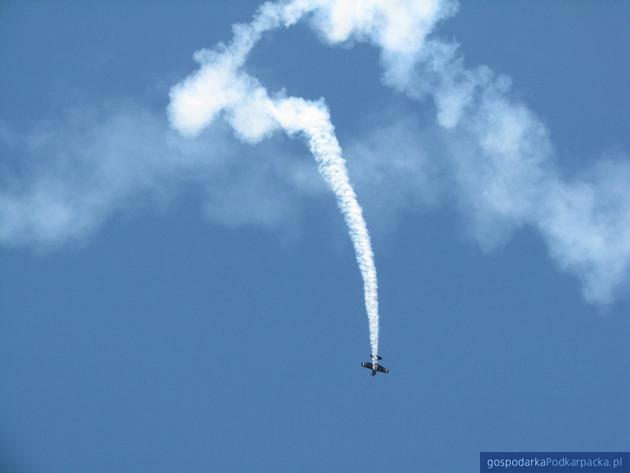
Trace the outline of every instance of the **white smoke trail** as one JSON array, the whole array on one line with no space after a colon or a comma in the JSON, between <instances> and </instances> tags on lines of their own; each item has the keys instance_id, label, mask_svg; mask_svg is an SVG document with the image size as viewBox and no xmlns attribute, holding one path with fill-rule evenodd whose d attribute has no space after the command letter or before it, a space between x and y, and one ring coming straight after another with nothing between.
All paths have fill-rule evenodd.
<instances>
[{"instance_id":1,"label":"white smoke trail","mask_svg":"<svg viewBox=\"0 0 630 473\"><path fill-rule=\"evenodd\" d=\"M234 37L229 46L221 46L215 51L202 50L196 53L195 58L201 65L200 69L172 89L168 115L174 127L184 135L196 135L220 113L224 112L228 121L240 137L254 144L279 127L285 130L288 134L303 133L308 141L309 148L317 162L319 172L333 191L349 231L364 285L364 299L369 322L371 353L374 358L378 354L379 326L377 276L369 233L358 201L349 179L345 161L326 107L322 100L316 102L280 95L272 99L265 88L254 78L241 70L250 52L265 31L293 23L316 7L316 2L295 1L287 3L264 3L251 24L234 26Z\"/></svg>"},{"instance_id":2,"label":"white smoke trail","mask_svg":"<svg viewBox=\"0 0 630 473\"><path fill-rule=\"evenodd\" d=\"M357 261L363 278L365 304L369 322L371 352L374 357L378 354L379 320L378 307L377 274L368 229L355 193L350 182L340 146L334 132L327 109L320 103L314 103L299 99L289 98L278 102L273 114L287 132L293 133L296 127L304 132L308 138L309 147L318 164L319 172L332 189L349 230L354 247Z\"/></svg>"}]
</instances>

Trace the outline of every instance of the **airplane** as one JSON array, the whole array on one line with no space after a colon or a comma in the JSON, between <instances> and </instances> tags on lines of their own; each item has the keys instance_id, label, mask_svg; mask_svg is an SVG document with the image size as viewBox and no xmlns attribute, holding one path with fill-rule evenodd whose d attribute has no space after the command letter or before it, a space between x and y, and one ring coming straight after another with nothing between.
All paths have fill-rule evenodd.
<instances>
[{"instance_id":1,"label":"airplane","mask_svg":"<svg viewBox=\"0 0 630 473\"><path fill-rule=\"evenodd\" d=\"M362 362L361 365L362 367L367 368L371 370L371 375L374 376L379 372L384 373L389 373L389 369L382 366L378 364L378 361L383 359L380 355L373 356L371 355L373 362ZM374 362L374 358L376 358L376 362Z\"/></svg>"}]
</instances>

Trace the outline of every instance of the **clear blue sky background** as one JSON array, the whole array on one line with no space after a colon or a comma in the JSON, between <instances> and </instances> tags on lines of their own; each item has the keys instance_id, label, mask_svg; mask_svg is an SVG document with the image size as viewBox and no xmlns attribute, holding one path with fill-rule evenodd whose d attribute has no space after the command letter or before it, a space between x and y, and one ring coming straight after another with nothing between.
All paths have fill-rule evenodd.
<instances>
[{"instance_id":1,"label":"clear blue sky background","mask_svg":"<svg viewBox=\"0 0 630 473\"><path fill-rule=\"evenodd\" d=\"M577 279L557 269L538 235L525 227L492 253L484 253L467 235L460 217L448 206L406 209L390 219L365 199L365 213L372 232L381 289L381 351L392 374L374 379L358 366L370 352L360 281L351 246L331 194L299 198L298 216L276 225L227 225L204 217L202 192L183 185L160 204L131 202L88 237L53 249L34 246L0 247L0 470L14 473L259 472L477 472L479 450L627 450L630 443L630 304L626 296L604 309L585 303ZM250 18L257 1L174 2L44 2L8 0L0 4L0 124L10 133L27 133L67 120L68 114L138 106L165 121L168 88L193 70L192 51L230 38L230 24ZM440 37L457 39L469 65L485 64L514 78L515 92L547 124L564 170L577 171L609 150L630 149L630 65L628 61L630 2L510 1L463 2L460 13L437 30ZM305 26L266 39L255 51L251 66L265 84L311 98L326 97L343 146L385 107L423 117L430 104L410 104L381 85L377 53L366 45L352 49L324 47ZM2 168L26 173L25 155L4 140L0 149ZM264 164L265 154L243 145L238 158L252 172ZM277 141L311 166L301 142ZM241 174L224 174L224 189Z\"/></svg>"}]
</instances>

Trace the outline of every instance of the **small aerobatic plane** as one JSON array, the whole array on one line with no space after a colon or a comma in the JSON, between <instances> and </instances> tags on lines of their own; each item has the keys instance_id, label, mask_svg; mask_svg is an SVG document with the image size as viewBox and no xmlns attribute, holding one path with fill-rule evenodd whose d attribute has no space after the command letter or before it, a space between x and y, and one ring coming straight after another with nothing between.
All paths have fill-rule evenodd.
<instances>
[{"instance_id":1,"label":"small aerobatic plane","mask_svg":"<svg viewBox=\"0 0 630 473\"><path fill-rule=\"evenodd\" d=\"M374 376L379 372L387 374L389 373L389 369L382 366L378 364L378 360L382 360L382 357L377 354L375 358L372 354L371 357L373 362L361 362L362 367L366 368L371 370L371 375ZM376 358L376 360L373 359Z\"/></svg>"}]
</instances>

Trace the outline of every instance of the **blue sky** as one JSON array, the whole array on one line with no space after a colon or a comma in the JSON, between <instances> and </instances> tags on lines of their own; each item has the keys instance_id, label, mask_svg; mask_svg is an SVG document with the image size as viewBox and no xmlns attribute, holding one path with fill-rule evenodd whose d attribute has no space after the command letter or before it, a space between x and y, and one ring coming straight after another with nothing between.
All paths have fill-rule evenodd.
<instances>
[{"instance_id":1,"label":"blue sky","mask_svg":"<svg viewBox=\"0 0 630 473\"><path fill-rule=\"evenodd\" d=\"M251 54L246 70L270 90L310 99L325 98L371 233L379 279L382 353L391 375L372 378L359 365L370 353L360 274L341 216L304 143L278 133L255 144L240 141L225 121L218 119L195 138L182 137L169 125L169 88L196 70L192 52L231 39L231 23L248 21L259 5L252 1L128 4L121 2L4 2L0 7L0 258L0 468L13 472L390 471L462 472L476 470L479 451L626 450L630 440L630 365L627 262L627 183L630 68L622 53L630 38L627 22L630 6L622 2L487 2L461 2L458 13L437 25L429 38L458 42L464 72L483 66L511 78L511 88L499 94L504 113L522 118L534 130L503 175L500 156L487 154L477 137L492 138L500 127L472 105L452 130L438 124L437 88L417 100L414 86L440 81L422 66L403 92L384 84L378 48L357 41L331 46L307 22L266 35ZM566 195L577 196L568 205L548 205ZM484 200L489 187L502 198Z\"/></svg>"}]
</instances>

